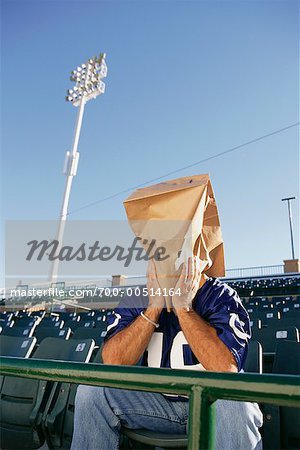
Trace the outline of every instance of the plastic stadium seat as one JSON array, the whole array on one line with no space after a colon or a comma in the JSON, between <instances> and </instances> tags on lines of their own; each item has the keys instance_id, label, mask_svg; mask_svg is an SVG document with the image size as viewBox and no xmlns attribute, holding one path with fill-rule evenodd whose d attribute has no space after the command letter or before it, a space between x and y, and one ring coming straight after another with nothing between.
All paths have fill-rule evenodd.
<instances>
[{"instance_id":1,"label":"plastic stadium seat","mask_svg":"<svg viewBox=\"0 0 300 450\"><path fill-rule=\"evenodd\" d=\"M17 319L14 326L16 327L29 328L30 328L37 325L39 321L39 319L38 318L34 318L30 317L27 318L23 317L25 318Z\"/></svg>"},{"instance_id":2,"label":"plastic stadium seat","mask_svg":"<svg viewBox=\"0 0 300 450\"><path fill-rule=\"evenodd\" d=\"M52 326L52 324L53 324L60 320L59 316L57 315L53 316L48 316L43 318L40 323L44 323L46 327L47 326ZM48 324L48 325L45 324L49 323Z\"/></svg>"},{"instance_id":3,"label":"plastic stadium seat","mask_svg":"<svg viewBox=\"0 0 300 450\"><path fill-rule=\"evenodd\" d=\"M68 320L68 322L77 322L81 320L80 316L76 314L77 315L75 315Z\"/></svg>"},{"instance_id":4,"label":"plastic stadium seat","mask_svg":"<svg viewBox=\"0 0 300 450\"><path fill-rule=\"evenodd\" d=\"M8 356L24 358L28 358L32 353L34 348L37 341L35 337L25 338L20 337L4 336L3 333L0 337L0 352L1 356Z\"/></svg>"},{"instance_id":5,"label":"plastic stadium seat","mask_svg":"<svg viewBox=\"0 0 300 450\"><path fill-rule=\"evenodd\" d=\"M70 337L71 333L71 329L69 328L59 328L51 326L49 327L41 327L39 326L35 328L34 335L37 339L38 345L44 339L48 337L55 337L67 340Z\"/></svg>"},{"instance_id":6,"label":"plastic stadium seat","mask_svg":"<svg viewBox=\"0 0 300 450\"><path fill-rule=\"evenodd\" d=\"M42 414L46 403L50 395L58 384L41 380L28 379L13 377L4 377L1 390L0 401L1 425L0 429L1 439L1 448L7 449L11 448L20 449L20 441L22 444L22 449L36 449L42 446L45 440L42 428ZM91 355L95 345L93 339L83 340L65 340L51 337L43 340L34 354L34 358L41 359L70 360L69 361L87 362Z\"/></svg>"},{"instance_id":7,"label":"plastic stadium seat","mask_svg":"<svg viewBox=\"0 0 300 450\"><path fill-rule=\"evenodd\" d=\"M74 404L77 386L69 383L57 383L53 386L51 394L45 408L43 415L43 427L49 447L54 448L64 448L69 449L73 428ZM72 350L70 349L70 357L66 358L66 353L64 353L66 359L72 361L85 362L89 362L95 344L93 340L89 339L73 339L65 342L72 345ZM82 354L77 353L79 358L75 359L76 352L83 342L93 342L93 345L86 355L85 359L82 359ZM63 433L64 425L68 430L68 426L71 426L71 435L68 440L68 433ZM68 408L71 408L71 416L68 412Z\"/></svg>"},{"instance_id":8,"label":"plastic stadium seat","mask_svg":"<svg viewBox=\"0 0 300 450\"><path fill-rule=\"evenodd\" d=\"M48 404L48 408L45 410L44 417L44 427L49 447L56 449L68 449L70 448L73 432L73 427L75 403L75 398L78 385L76 384L71 384L64 383L59 391L55 402L51 405ZM97 352L93 359L93 364L102 364L102 346ZM94 332L95 331L100 331L96 329L84 329L84 331Z\"/></svg>"},{"instance_id":9,"label":"plastic stadium seat","mask_svg":"<svg viewBox=\"0 0 300 450\"><path fill-rule=\"evenodd\" d=\"M98 330L105 331L107 327L107 322L105 321L96 321L95 324L95 326Z\"/></svg>"},{"instance_id":10,"label":"plastic stadium seat","mask_svg":"<svg viewBox=\"0 0 300 450\"><path fill-rule=\"evenodd\" d=\"M28 328L16 327L7 327L3 330L2 334L7 336L24 337L30 337L33 335L35 328L35 327Z\"/></svg>"},{"instance_id":11,"label":"plastic stadium seat","mask_svg":"<svg viewBox=\"0 0 300 450\"><path fill-rule=\"evenodd\" d=\"M267 324L269 320L275 319L276 318L280 319L281 316L279 311L273 309L273 310L268 311L261 314L261 318L263 322L263 324Z\"/></svg>"},{"instance_id":12,"label":"plastic stadium seat","mask_svg":"<svg viewBox=\"0 0 300 450\"><path fill-rule=\"evenodd\" d=\"M275 319L273 320L269 320L267 323L267 327L270 328L277 328L277 329L289 327L296 327L299 331L300 329L300 317L294 318L293 317L287 318L284 317L279 320Z\"/></svg>"},{"instance_id":13,"label":"plastic stadium seat","mask_svg":"<svg viewBox=\"0 0 300 450\"><path fill-rule=\"evenodd\" d=\"M38 327L47 327L47 328L51 327L60 329L63 328L64 324L64 320L50 321L43 319L42 320L38 325Z\"/></svg>"},{"instance_id":14,"label":"plastic stadium seat","mask_svg":"<svg viewBox=\"0 0 300 450\"><path fill-rule=\"evenodd\" d=\"M265 405L265 415L264 434L265 448L272 449L300 449L300 430L299 426L300 420L300 408L279 407L274 405ZM273 373L277 374L300 375L300 343L286 340L278 342L276 349L276 353L273 368Z\"/></svg>"},{"instance_id":15,"label":"plastic stadium seat","mask_svg":"<svg viewBox=\"0 0 300 450\"><path fill-rule=\"evenodd\" d=\"M74 312L71 312L63 311L59 313L59 318L60 320L64 320L66 322L77 316L78 315Z\"/></svg>"},{"instance_id":16,"label":"plastic stadium seat","mask_svg":"<svg viewBox=\"0 0 300 450\"><path fill-rule=\"evenodd\" d=\"M57 388L55 392L58 392L56 400L52 404L48 404L43 417L43 424L44 432L49 448L60 450L68 450L70 449L74 425L74 420L75 400L78 384L69 384L63 383L60 389Z\"/></svg>"},{"instance_id":17,"label":"plastic stadium seat","mask_svg":"<svg viewBox=\"0 0 300 450\"><path fill-rule=\"evenodd\" d=\"M299 320L300 314L300 310L298 309L289 309L288 311L284 311L284 309L283 309L281 317L284 319L289 318L298 318Z\"/></svg>"},{"instance_id":18,"label":"plastic stadium seat","mask_svg":"<svg viewBox=\"0 0 300 450\"><path fill-rule=\"evenodd\" d=\"M80 321L68 321L65 325L65 327L70 327L73 333L77 328L85 327L83 328L93 328L95 325L95 321L88 321L82 320Z\"/></svg>"},{"instance_id":19,"label":"plastic stadium seat","mask_svg":"<svg viewBox=\"0 0 300 450\"><path fill-rule=\"evenodd\" d=\"M36 344L36 338L33 337L29 338L14 337L8 336L4 336L0 335L0 356L7 356L24 358L28 358L32 353ZM0 378L0 393L2 389L3 380L4 382L5 377L1 375ZM1 421L1 416L0 419Z\"/></svg>"},{"instance_id":20,"label":"plastic stadium seat","mask_svg":"<svg viewBox=\"0 0 300 450\"><path fill-rule=\"evenodd\" d=\"M296 408L280 407L280 423L281 447L285 449L300 449L300 409ZM281 342L277 345L275 358L273 368L273 373L289 374L300 375L300 343L285 341L286 342Z\"/></svg>"},{"instance_id":21,"label":"plastic stadium seat","mask_svg":"<svg viewBox=\"0 0 300 450\"><path fill-rule=\"evenodd\" d=\"M254 340L250 340L249 343L248 353L244 369L245 372L258 373L262 374L263 370L263 358L262 347L260 343Z\"/></svg>"},{"instance_id":22,"label":"plastic stadium seat","mask_svg":"<svg viewBox=\"0 0 300 450\"><path fill-rule=\"evenodd\" d=\"M82 312L78 314L81 319L82 320L84 320L87 321L92 319L90 318L95 316L95 311L91 310L92 311Z\"/></svg>"},{"instance_id":23,"label":"plastic stadium seat","mask_svg":"<svg viewBox=\"0 0 300 450\"><path fill-rule=\"evenodd\" d=\"M14 326L15 322L16 321L12 320L7 321L3 319L0 319L0 324L2 328L10 327Z\"/></svg>"},{"instance_id":24,"label":"plastic stadium seat","mask_svg":"<svg viewBox=\"0 0 300 450\"><path fill-rule=\"evenodd\" d=\"M73 339L81 339L92 338L95 342L96 346L100 346L103 343L105 335L106 335L106 331L98 328L93 328L87 327L89 328L83 327L81 327L76 329L72 338Z\"/></svg>"},{"instance_id":25,"label":"plastic stadium seat","mask_svg":"<svg viewBox=\"0 0 300 450\"><path fill-rule=\"evenodd\" d=\"M23 310L19 310L15 312L14 311L14 316L19 319L24 318L29 318L31 315L31 313Z\"/></svg>"},{"instance_id":26,"label":"plastic stadium seat","mask_svg":"<svg viewBox=\"0 0 300 450\"><path fill-rule=\"evenodd\" d=\"M281 341L277 343L275 356L273 368L273 373L279 374L300 375L300 343L294 341L284 340L286 341Z\"/></svg>"},{"instance_id":27,"label":"plastic stadium seat","mask_svg":"<svg viewBox=\"0 0 300 450\"><path fill-rule=\"evenodd\" d=\"M95 343L93 339L74 339L66 340L55 337L49 337L44 339L32 357L32 358L37 359L44 359L46 354L46 359L60 360L78 362L88 362L90 359L95 346Z\"/></svg>"},{"instance_id":28,"label":"plastic stadium seat","mask_svg":"<svg viewBox=\"0 0 300 450\"><path fill-rule=\"evenodd\" d=\"M0 318L1 322L2 320L6 322L8 322L12 320L13 318L13 313L7 312L8 313L3 312L1 313L0 314Z\"/></svg>"},{"instance_id":29,"label":"plastic stadium seat","mask_svg":"<svg viewBox=\"0 0 300 450\"><path fill-rule=\"evenodd\" d=\"M122 435L126 436L131 440L135 442L153 447L173 449L183 448L186 449L188 444L188 439L187 435L181 434L167 434L159 433L142 429L133 430L122 427L121 431ZM136 446L132 448L137 448Z\"/></svg>"},{"instance_id":30,"label":"plastic stadium seat","mask_svg":"<svg viewBox=\"0 0 300 450\"><path fill-rule=\"evenodd\" d=\"M262 327L262 323L261 319L252 319L254 320L250 320L250 326L252 329L255 328L260 328Z\"/></svg>"},{"instance_id":31,"label":"plastic stadium seat","mask_svg":"<svg viewBox=\"0 0 300 450\"><path fill-rule=\"evenodd\" d=\"M102 351L104 343L103 343L99 349L96 353L91 362L95 364L102 364L103 362L102 355ZM135 364L138 365L140 364Z\"/></svg>"},{"instance_id":32,"label":"plastic stadium seat","mask_svg":"<svg viewBox=\"0 0 300 450\"><path fill-rule=\"evenodd\" d=\"M262 344L263 354L275 354L276 344L277 346L278 341L286 339L286 340L290 340L294 341L299 342L299 332L296 327L288 327L284 328L282 327L278 329L268 328L257 329L253 330L253 338Z\"/></svg>"},{"instance_id":33,"label":"plastic stadium seat","mask_svg":"<svg viewBox=\"0 0 300 450\"><path fill-rule=\"evenodd\" d=\"M37 317L43 319L46 313L46 311L44 310L40 310L38 311L33 311L31 315L34 317Z\"/></svg>"},{"instance_id":34,"label":"plastic stadium seat","mask_svg":"<svg viewBox=\"0 0 300 450\"><path fill-rule=\"evenodd\" d=\"M260 303L257 308L258 311L264 311L262 312L272 310L274 308L272 304L268 302L262 302L264 303Z\"/></svg>"}]
</instances>

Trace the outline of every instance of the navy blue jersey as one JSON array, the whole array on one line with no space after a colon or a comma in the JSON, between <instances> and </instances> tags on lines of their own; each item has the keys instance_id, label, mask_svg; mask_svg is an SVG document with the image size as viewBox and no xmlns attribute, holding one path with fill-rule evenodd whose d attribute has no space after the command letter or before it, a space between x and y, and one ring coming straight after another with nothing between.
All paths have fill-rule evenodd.
<instances>
[{"instance_id":1,"label":"navy blue jersey","mask_svg":"<svg viewBox=\"0 0 300 450\"><path fill-rule=\"evenodd\" d=\"M199 315L203 319L216 329L218 336L231 352L236 360L238 371L242 370L247 355L248 341L251 336L250 329L249 316L244 308L238 295L233 289L219 279L209 278L197 293L193 302L193 308ZM205 370L205 368L192 352L181 330L178 319L174 312L170 313L164 308L159 319L159 327L154 332L142 359L142 365L152 367ZM126 297L108 320L106 340L108 339L132 323L140 314L144 307L137 307L136 298Z\"/></svg>"}]
</instances>

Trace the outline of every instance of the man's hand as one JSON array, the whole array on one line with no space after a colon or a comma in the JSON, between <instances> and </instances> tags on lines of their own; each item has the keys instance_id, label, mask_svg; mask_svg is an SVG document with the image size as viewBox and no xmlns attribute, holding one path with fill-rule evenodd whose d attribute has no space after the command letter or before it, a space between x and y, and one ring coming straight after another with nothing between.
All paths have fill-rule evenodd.
<instances>
[{"instance_id":1,"label":"man's hand","mask_svg":"<svg viewBox=\"0 0 300 450\"><path fill-rule=\"evenodd\" d=\"M152 296L149 295L149 303L147 308L144 312L144 315L150 319L150 322L143 317L139 316L129 325L111 338L105 343L102 353L103 360L105 364L131 365L136 364L146 349L155 330L155 326L151 322L157 323L164 305L164 298L162 295ZM148 292L151 293L150 288L154 292L160 287L157 278L154 262L151 260L148 266L147 274L148 282L147 281Z\"/></svg>"},{"instance_id":2,"label":"man's hand","mask_svg":"<svg viewBox=\"0 0 300 450\"><path fill-rule=\"evenodd\" d=\"M151 259L148 264L147 271L147 286L149 302L147 310L153 308L159 310L160 313L165 306L165 302L164 297L162 294L162 290L160 286L158 281L156 269L153 259ZM150 295L155 293L158 289L161 293L161 295Z\"/></svg>"},{"instance_id":3,"label":"man's hand","mask_svg":"<svg viewBox=\"0 0 300 450\"><path fill-rule=\"evenodd\" d=\"M195 296L200 286L201 280L202 275L200 269L200 260L196 255L188 259L188 264L183 263L180 275L173 292L178 292L178 294L174 294L172 298L172 303L175 310L179 309L183 309L187 311L192 310L192 303Z\"/></svg>"}]
</instances>

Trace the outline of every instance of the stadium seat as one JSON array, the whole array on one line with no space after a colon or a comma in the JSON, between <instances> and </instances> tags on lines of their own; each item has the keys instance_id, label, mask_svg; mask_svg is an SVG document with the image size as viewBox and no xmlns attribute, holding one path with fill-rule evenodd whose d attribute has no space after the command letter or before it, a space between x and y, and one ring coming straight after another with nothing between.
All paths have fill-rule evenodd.
<instances>
[{"instance_id":1,"label":"stadium seat","mask_svg":"<svg viewBox=\"0 0 300 450\"><path fill-rule=\"evenodd\" d=\"M296 308L292 309L288 309L290 310L286 311L283 309L282 313L282 317L283 319L290 318L294 318L299 319L300 315L300 310Z\"/></svg>"},{"instance_id":2,"label":"stadium seat","mask_svg":"<svg viewBox=\"0 0 300 450\"><path fill-rule=\"evenodd\" d=\"M30 328L37 325L39 323L39 319L37 318L28 317L24 317L20 319L17 319L14 326L16 327L29 328Z\"/></svg>"},{"instance_id":3,"label":"stadium seat","mask_svg":"<svg viewBox=\"0 0 300 450\"><path fill-rule=\"evenodd\" d=\"M37 341L35 337L25 338L21 337L5 336L2 334L0 337L0 352L1 356L8 356L24 358L28 358L32 353Z\"/></svg>"},{"instance_id":4,"label":"stadium seat","mask_svg":"<svg viewBox=\"0 0 300 450\"><path fill-rule=\"evenodd\" d=\"M280 420L281 442L282 448L286 449L300 449L300 409L296 408L280 407ZM277 345L275 358L273 368L273 373L300 375L300 343L296 342L284 341L286 342L281 342Z\"/></svg>"},{"instance_id":5,"label":"stadium seat","mask_svg":"<svg viewBox=\"0 0 300 450\"><path fill-rule=\"evenodd\" d=\"M103 320L100 321L96 320L95 325L95 326L98 330L105 331L107 327L107 321L103 321Z\"/></svg>"},{"instance_id":6,"label":"stadium seat","mask_svg":"<svg viewBox=\"0 0 300 450\"><path fill-rule=\"evenodd\" d=\"M38 327L47 327L47 328L51 327L60 329L63 328L64 324L64 321L62 320L50 321L52 320L46 320L45 318L41 320L41 321L38 325Z\"/></svg>"},{"instance_id":7,"label":"stadium seat","mask_svg":"<svg viewBox=\"0 0 300 450\"><path fill-rule=\"evenodd\" d=\"M59 390L55 402L51 405L48 404L48 408L46 408L43 419L44 432L49 448L59 450L69 450L71 445L72 436L73 436L75 400L78 384L68 384L64 383Z\"/></svg>"},{"instance_id":8,"label":"stadium seat","mask_svg":"<svg viewBox=\"0 0 300 450\"><path fill-rule=\"evenodd\" d=\"M54 337L49 337L44 339L32 357L32 358L37 359L48 359L69 361L78 362L88 362L90 359L95 346L95 343L93 339L77 339L65 340L60 338Z\"/></svg>"},{"instance_id":9,"label":"stadium seat","mask_svg":"<svg viewBox=\"0 0 300 450\"><path fill-rule=\"evenodd\" d=\"M64 339L68 340L71 334L71 329L69 328L59 328L51 326L49 327L43 327L37 326L34 331L34 335L37 339L37 343L40 344L43 340L44 339L48 337L55 337Z\"/></svg>"},{"instance_id":10,"label":"stadium seat","mask_svg":"<svg viewBox=\"0 0 300 450\"><path fill-rule=\"evenodd\" d=\"M43 319L46 313L46 311L44 310L40 310L38 311L33 311L31 314L32 317L37 317Z\"/></svg>"},{"instance_id":11,"label":"stadium seat","mask_svg":"<svg viewBox=\"0 0 300 450\"><path fill-rule=\"evenodd\" d=\"M244 369L245 372L256 373L261 373L263 372L263 368L262 347L260 343L252 339L249 343L248 353Z\"/></svg>"},{"instance_id":12,"label":"stadium seat","mask_svg":"<svg viewBox=\"0 0 300 450\"><path fill-rule=\"evenodd\" d=\"M275 354L276 346L279 340L283 340L283 339L295 341L299 342L299 332L296 327L288 327L284 328L282 327L278 329L268 328L257 329L253 330L253 338L262 344L263 354Z\"/></svg>"},{"instance_id":13,"label":"stadium seat","mask_svg":"<svg viewBox=\"0 0 300 450\"><path fill-rule=\"evenodd\" d=\"M0 321L8 322L12 320L13 318L13 313L9 312L1 312L0 315Z\"/></svg>"},{"instance_id":14,"label":"stadium seat","mask_svg":"<svg viewBox=\"0 0 300 450\"><path fill-rule=\"evenodd\" d=\"M72 316L68 321L69 322L77 322L81 320L80 316L76 314Z\"/></svg>"},{"instance_id":15,"label":"stadium seat","mask_svg":"<svg viewBox=\"0 0 300 450\"><path fill-rule=\"evenodd\" d=\"M76 329L72 338L73 339L81 339L92 338L95 342L96 346L100 346L103 343L106 332L105 330L101 330L100 328L81 327Z\"/></svg>"},{"instance_id":16,"label":"stadium seat","mask_svg":"<svg viewBox=\"0 0 300 450\"><path fill-rule=\"evenodd\" d=\"M169 434L159 433L142 429L133 430L125 427L122 427L121 431L122 435L126 436L129 440L154 448L159 447L157 448L175 449L182 448L186 449L188 444L188 439L187 435L177 434ZM133 448L140 448L140 446L138 447L133 446Z\"/></svg>"},{"instance_id":17,"label":"stadium seat","mask_svg":"<svg viewBox=\"0 0 300 450\"><path fill-rule=\"evenodd\" d=\"M265 417L264 432L264 447L267 449L300 449L300 430L299 426L300 422L300 412L299 408L280 407L273 405L265 405L265 409L264 413ZM276 352L273 368L273 373L277 374L300 375L300 343L298 342L285 340L277 343Z\"/></svg>"},{"instance_id":18,"label":"stadium seat","mask_svg":"<svg viewBox=\"0 0 300 450\"><path fill-rule=\"evenodd\" d=\"M274 362L273 369L273 373L278 374L289 374L300 375L300 343L295 341L284 340L286 341L281 341L277 343Z\"/></svg>"},{"instance_id":19,"label":"stadium seat","mask_svg":"<svg viewBox=\"0 0 300 450\"><path fill-rule=\"evenodd\" d=\"M263 325L267 324L269 320L272 320L276 318L280 319L281 315L280 316L280 312L274 309L266 312L262 312L261 316L262 322L263 320Z\"/></svg>"},{"instance_id":20,"label":"stadium seat","mask_svg":"<svg viewBox=\"0 0 300 450\"><path fill-rule=\"evenodd\" d=\"M64 448L69 449L71 436L68 440L68 433L63 433L64 427L71 425L71 429L73 430L73 423L69 424L68 408L71 408L72 412L71 416L73 421L75 394L76 396L77 385L72 385L69 383L56 383L53 387L44 411L42 423L47 442L50 448ZM74 338L68 341L64 341L64 348L59 358L52 358L55 359L62 359L70 361L85 362L89 362L95 345L94 339L74 339ZM92 343L83 350L82 346L88 343Z\"/></svg>"},{"instance_id":21,"label":"stadium seat","mask_svg":"<svg viewBox=\"0 0 300 450\"><path fill-rule=\"evenodd\" d=\"M17 357L24 358L28 358L32 353L36 344L36 338L32 337L28 338L16 337L6 336L0 335L0 355L3 356ZM5 376L0 375L0 393L2 389L2 384ZM1 438L0 443L1 445ZM0 419L1 421L1 416Z\"/></svg>"},{"instance_id":22,"label":"stadium seat","mask_svg":"<svg viewBox=\"0 0 300 450\"><path fill-rule=\"evenodd\" d=\"M0 429L1 439L1 448L6 449L20 449L20 442L22 442L22 449L36 449L40 447L44 444L45 438L42 429L42 415L46 402L58 383L13 377L4 377L1 390L0 405L1 411L1 425ZM39 359L67 360L72 361L85 362L89 360L95 345L93 339L83 340L65 340L51 337L43 340L34 354L34 358Z\"/></svg>"},{"instance_id":23,"label":"stadium seat","mask_svg":"<svg viewBox=\"0 0 300 450\"><path fill-rule=\"evenodd\" d=\"M84 327L85 328L94 328L95 324L95 321L87 321L83 320L77 321L71 321L73 320L69 321L65 324L65 327L71 328L72 332L75 332L76 329Z\"/></svg>"},{"instance_id":24,"label":"stadium seat","mask_svg":"<svg viewBox=\"0 0 300 450\"><path fill-rule=\"evenodd\" d=\"M266 327L268 328L257 329L253 330L253 339L254 339L261 343L263 351L263 365L264 373L268 373L272 372L272 370L275 353L277 343L281 340L290 340L299 342L299 330L295 327L288 327L272 328Z\"/></svg>"},{"instance_id":25,"label":"stadium seat","mask_svg":"<svg viewBox=\"0 0 300 450\"><path fill-rule=\"evenodd\" d=\"M250 325L251 329L256 328L260 328L262 327L262 323L261 319L252 319L254 320L250 320Z\"/></svg>"},{"instance_id":26,"label":"stadium seat","mask_svg":"<svg viewBox=\"0 0 300 450\"><path fill-rule=\"evenodd\" d=\"M2 328L3 329L7 327L13 327L15 323L14 320L11 320L7 322L7 321L0 320L0 324Z\"/></svg>"},{"instance_id":27,"label":"stadium seat","mask_svg":"<svg viewBox=\"0 0 300 450\"><path fill-rule=\"evenodd\" d=\"M296 327L299 331L300 329L300 317L292 318L294 317L286 318L284 317L278 320L278 319L269 320L267 323L266 327L271 328L279 329L281 328L292 327Z\"/></svg>"},{"instance_id":28,"label":"stadium seat","mask_svg":"<svg viewBox=\"0 0 300 450\"><path fill-rule=\"evenodd\" d=\"M90 320L92 319L90 318L95 316L95 311L91 310L90 311L82 312L78 314L81 319L81 320L85 320L86 321Z\"/></svg>"},{"instance_id":29,"label":"stadium seat","mask_svg":"<svg viewBox=\"0 0 300 450\"><path fill-rule=\"evenodd\" d=\"M102 351L104 343L102 343L100 347L94 356L92 361L90 362L97 364L102 364L103 362L102 355ZM141 364L137 364L135 365L139 365Z\"/></svg>"},{"instance_id":30,"label":"stadium seat","mask_svg":"<svg viewBox=\"0 0 300 450\"><path fill-rule=\"evenodd\" d=\"M30 337L33 335L35 328L35 327L24 328L20 327L5 327L3 330L2 334L7 336L24 337Z\"/></svg>"},{"instance_id":31,"label":"stadium seat","mask_svg":"<svg viewBox=\"0 0 300 450\"><path fill-rule=\"evenodd\" d=\"M66 322L69 320L73 319L77 314L75 312L71 312L63 311L59 313L59 316L60 320L64 320Z\"/></svg>"},{"instance_id":32,"label":"stadium seat","mask_svg":"<svg viewBox=\"0 0 300 450\"><path fill-rule=\"evenodd\" d=\"M31 316L31 312L26 311L22 310L19 310L14 312L14 317L19 319L24 318L29 318Z\"/></svg>"}]
</instances>

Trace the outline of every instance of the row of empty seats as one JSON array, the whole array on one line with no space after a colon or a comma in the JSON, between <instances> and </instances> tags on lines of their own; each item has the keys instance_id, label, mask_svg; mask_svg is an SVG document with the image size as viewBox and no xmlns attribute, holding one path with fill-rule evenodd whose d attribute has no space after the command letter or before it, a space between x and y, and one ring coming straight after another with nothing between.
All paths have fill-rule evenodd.
<instances>
[{"instance_id":1,"label":"row of empty seats","mask_svg":"<svg viewBox=\"0 0 300 450\"><path fill-rule=\"evenodd\" d=\"M300 346L299 339L300 319L299 298L300 278L293 276L254 280L241 280L230 283L239 293L250 317L252 330L252 336L245 368L245 372L285 374L300 375ZM50 316L43 311L29 314L25 311L0 313L0 323L2 330L0 337L0 349L2 355L47 359L52 359L101 364L101 345L104 339L109 311L95 311L76 314L74 312L60 311ZM69 449L72 437L75 400L77 385L7 377L1 377L0 382L1 390L0 403L2 448L20 448L21 441L24 448L38 448L46 441L50 449ZM299 409L263 405L265 421L263 436L265 449L300 448ZM26 329L30 330L25 338L21 333ZM152 443L156 442L152 435Z\"/></svg>"},{"instance_id":2,"label":"row of empty seats","mask_svg":"<svg viewBox=\"0 0 300 450\"><path fill-rule=\"evenodd\" d=\"M5 376L0 378L0 411L1 419L0 432L2 449L14 448L19 449L21 441L24 448L36 449L42 445L46 438L49 448L69 450L72 436L75 398L77 386L66 383L54 383L49 381L25 379ZM93 339L82 339L60 340L56 338L46 338L37 348L35 336L27 339L0 335L0 347L2 355L27 358L63 360L99 364L101 360L101 349L97 349ZM299 343L281 339L277 344L276 355L273 369L275 373L294 374L300 373L300 351ZM295 433L291 429L294 425L294 415L290 413L291 408L280 408L281 419L285 424L285 428L281 430L281 438L287 442L291 439L299 439L299 432ZM251 341L246 367L246 371L261 372L262 351L260 345L255 341ZM269 420L268 424L277 410L267 408ZM291 421L286 425L286 417Z\"/></svg>"}]
</instances>

